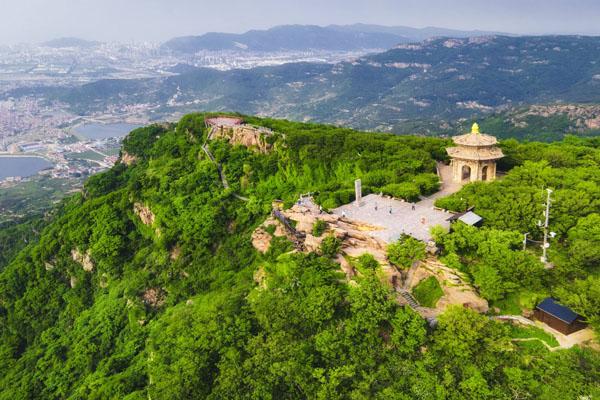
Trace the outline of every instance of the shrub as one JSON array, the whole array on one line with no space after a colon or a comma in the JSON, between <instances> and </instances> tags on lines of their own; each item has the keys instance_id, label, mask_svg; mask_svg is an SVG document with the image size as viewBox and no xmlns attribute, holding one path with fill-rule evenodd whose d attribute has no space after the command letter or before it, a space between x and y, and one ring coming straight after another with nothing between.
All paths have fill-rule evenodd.
<instances>
[{"instance_id":1,"label":"shrub","mask_svg":"<svg viewBox=\"0 0 600 400\"><path fill-rule=\"evenodd\" d=\"M406 235L402 235L400 239L395 243L389 245L387 251L387 255L390 262L398 267L406 268L410 268L414 262L424 259L426 255L426 248L425 243Z\"/></svg>"},{"instance_id":2,"label":"shrub","mask_svg":"<svg viewBox=\"0 0 600 400\"><path fill-rule=\"evenodd\" d=\"M327 223L323 220L317 219L313 226L313 228L312 232L314 236L319 237L324 233L327 227Z\"/></svg>"},{"instance_id":3,"label":"shrub","mask_svg":"<svg viewBox=\"0 0 600 400\"><path fill-rule=\"evenodd\" d=\"M321 254L326 257L330 258L334 258L339 252L342 244L341 240L332 235L328 235L323 241L321 245Z\"/></svg>"},{"instance_id":4,"label":"shrub","mask_svg":"<svg viewBox=\"0 0 600 400\"><path fill-rule=\"evenodd\" d=\"M366 253L360 256L357 258L359 269L366 270L375 270L379 267L379 263L378 262L374 257L373 255Z\"/></svg>"},{"instance_id":5,"label":"shrub","mask_svg":"<svg viewBox=\"0 0 600 400\"><path fill-rule=\"evenodd\" d=\"M404 183L390 184L385 186L380 190L385 194L390 195L397 198L401 198L408 201L417 201L419 198L420 192L417 186L413 183L407 182L402 182Z\"/></svg>"},{"instance_id":6,"label":"shrub","mask_svg":"<svg viewBox=\"0 0 600 400\"><path fill-rule=\"evenodd\" d=\"M413 180L413 182L417 187L421 194L429 195L434 193L438 191L440 187L440 181L438 176L435 174L428 173L430 174L421 174L416 176Z\"/></svg>"}]
</instances>

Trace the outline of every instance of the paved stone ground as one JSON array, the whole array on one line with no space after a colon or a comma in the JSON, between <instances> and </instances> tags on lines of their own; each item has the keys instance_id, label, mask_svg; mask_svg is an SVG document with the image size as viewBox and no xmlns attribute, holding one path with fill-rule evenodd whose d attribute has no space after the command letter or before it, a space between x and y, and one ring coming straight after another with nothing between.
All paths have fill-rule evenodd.
<instances>
[{"instance_id":1,"label":"paved stone ground","mask_svg":"<svg viewBox=\"0 0 600 400\"><path fill-rule=\"evenodd\" d=\"M332 211L335 214L350 219L381 227L381 230L368 232L371 235L377 237L388 243L396 241L403 233L408 234L420 240L427 241L432 240L429 231L432 226L440 225L448 229L451 224L446 220L453 214L434 209L432 205L419 202L414 204L414 211L411 203L379 195L371 194L362 199L360 205L353 203L342 206Z\"/></svg>"},{"instance_id":2,"label":"paved stone ground","mask_svg":"<svg viewBox=\"0 0 600 400\"><path fill-rule=\"evenodd\" d=\"M433 202L439 197L446 196L459 190L463 185L451 182L451 171L449 167L444 165L439 165L438 167L442 182L441 188L439 192L414 204L414 211L413 204L408 202L374 194L366 195L358 205L354 202L332 210L334 214L350 219L381 227L380 230L368 232L373 236L381 239L388 243L394 242L404 233L412 236L420 240L431 241L430 228L436 225L440 225L448 230L450 224L447 220L453 214L433 208Z\"/></svg>"}]
</instances>

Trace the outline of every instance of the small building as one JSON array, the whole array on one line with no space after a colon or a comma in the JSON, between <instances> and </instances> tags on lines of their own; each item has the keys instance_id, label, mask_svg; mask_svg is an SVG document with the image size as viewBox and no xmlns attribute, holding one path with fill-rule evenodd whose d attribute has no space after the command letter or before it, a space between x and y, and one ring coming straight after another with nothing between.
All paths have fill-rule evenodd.
<instances>
[{"instance_id":1,"label":"small building","mask_svg":"<svg viewBox=\"0 0 600 400\"><path fill-rule=\"evenodd\" d=\"M451 162L453 177L453 181L457 183L465 183L477 181L491 181L495 179L496 175L496 161L504 157L502 150L497 147L497 139L493 136L480 133L478 124L476 122L472 127L471 133L458 136L452 138L457 147L451 147L446 149L448 154L451 158Z\"/></svg>"},{"instance_id":2,"label":"small building","mask_svg":"<svg viewBox=\"0 0 600 400\"><path fill-rule=\"evenodd\" d=\"M552 298L547 298L537 305L534 311L534 318L546 324L560 332L566 335L570 334L585 328L588 325L583 321L583 317L573 311L569 308L558 303Z\"/></svg>"},{"instance_id":3,"label":"small building","mask_svg":"<svg viewBox=\"0 0 600 400\"><path fill-rule=\"evenodd\" d=\"M477 214L473 211L474 207L471 207L464 212L456 213L446 220L452 222L460 221L468 225L477 227L481 227L483 223L483 218Z\"/></svg>"},{"instance_id":4,"label":"small building","mask_svg":"<svg viewBox=\"0 0 600 400\"><path fill-rule=\"evenodd\" d=\"M483 218L470 209L467 211L462 213L458 213L447 219L451 222L460 221L471 226L480 227L483 222Z\"/></svg>"}]
</instances>

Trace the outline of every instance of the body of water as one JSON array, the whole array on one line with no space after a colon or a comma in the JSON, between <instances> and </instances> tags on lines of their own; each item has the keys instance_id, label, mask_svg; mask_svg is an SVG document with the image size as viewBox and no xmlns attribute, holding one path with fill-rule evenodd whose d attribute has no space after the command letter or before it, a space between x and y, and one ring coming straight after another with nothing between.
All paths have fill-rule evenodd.
<instances>
[{"instance_id":1,"label":"body of water","mask_svg":"<svg viewBox=\"0 0 600 400\"><path fill-rule=\"evenodd\" d=\"M93 123L77 126L74 130L75 133L88 139L102 139L112 137L124 137L131 131L139 127L139 125L124 123L113 123L109 124Z\"/></svg>"},{"instance_id":2,"label":"body of water","mask_svg":"<svg viewBox=\"0 0 600 400\"><path fill-rule=\"evenodd\" d=\"M9 177L26 177L34 175L44 169L52 167L52 164L48 161L39 157L0 157L0 180Z\"/></svg>"}]
</instances>

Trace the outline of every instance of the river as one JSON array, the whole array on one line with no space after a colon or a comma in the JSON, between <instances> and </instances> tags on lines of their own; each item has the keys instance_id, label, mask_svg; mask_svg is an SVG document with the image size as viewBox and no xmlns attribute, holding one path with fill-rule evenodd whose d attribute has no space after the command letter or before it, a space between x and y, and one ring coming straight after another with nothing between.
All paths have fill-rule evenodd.
<instances>
[{"instance_id":1,"label":"river","mask_svg":"<svg viewBox=\"0 0 600 400\"><path fill-rule=\"evenodd\" d=\"M26 156L20 157L0 156L0 180L9 177L26 177L34 175L44 169L52 167L52 164L48 161L40 157L34 157Z\"/></svg>"},{"instance_id":2,"label":"river","mask_svg":"<svg viewBox=\"0 0 600 400\"><path fill-rule=\"evenodd\" d=\"M107 124L97 123L90 123L78 126L74 130L75 134L92 140L99 139L103 139L111 137L124 137L131 131L141 126L140 125L124 123L111 123Z\"/></svg>"}]
</instances>

